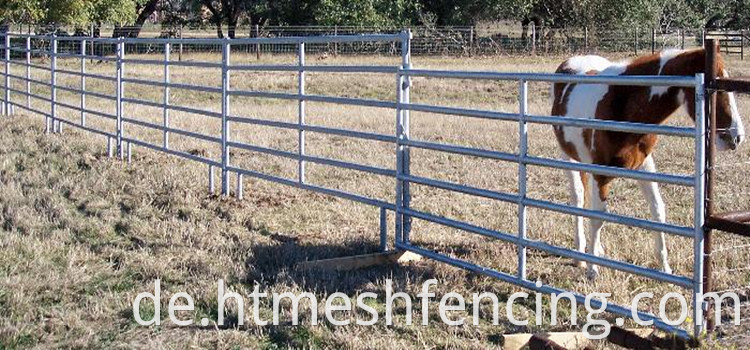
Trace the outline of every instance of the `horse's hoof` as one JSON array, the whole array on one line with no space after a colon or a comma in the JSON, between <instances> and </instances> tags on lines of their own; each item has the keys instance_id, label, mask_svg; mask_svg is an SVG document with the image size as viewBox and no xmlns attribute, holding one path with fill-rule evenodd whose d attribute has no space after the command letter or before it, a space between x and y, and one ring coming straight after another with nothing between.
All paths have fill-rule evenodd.
<instances>
[{"instance_id":1,"label":"horse's hoof","mask_svg":"<svg viewBox=\"0 0 750 350\"><path fill-rule=\"evenodd\" d=\"M587 262L585 261L578 260L574 260L574 265L579 268L585 269L587 266Z\"/></svg>"},{"instance_id":2,"label":"horse's hoof","mask_svg":"<svg viewBox=\"0 0 750 350\"><path fill-rule=\"evenodd\" d=\"M673 271L669 265L665 265L662 269L663 272L667 274L673 274Z\"/></svg>"},{"instance_id":3,"label":"horse's hoof","mask_svg":"<svg viewBox=\"0 0 750 350\"><path fill-rule=\"evenodd\" d=\"M591 282L595 281L597 278L599 273L597 269L589 268L586 273L586 278Z\"/></svg>"}]
</instances>

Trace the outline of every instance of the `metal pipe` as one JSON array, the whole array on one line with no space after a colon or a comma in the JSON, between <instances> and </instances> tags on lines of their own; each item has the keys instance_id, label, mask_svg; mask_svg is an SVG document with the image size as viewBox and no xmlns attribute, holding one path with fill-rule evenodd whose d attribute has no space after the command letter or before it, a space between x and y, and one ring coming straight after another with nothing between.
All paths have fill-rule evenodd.
<instances>
[{"instance_id":1,"label":"metal pipe","mask_svg":"<svg viewBox=\"0 0 750 350\"><path fill-rule=\"evenodd\" d=\"M222 156L221 163L221 194L225 196L229 195L229 183L227 166L229 166L230 157L227 143L229 136L229 125L227 119L229 108L229 97L228 93L230 80L229 71L227 67L229 63L231 50L231 45L227 39L222 44L222 83L221 92L222 96L221 109L221 123L222 127L221 134L221 152Z\"/></svg>"},{"instance_id":2,"label":"metal pipe","mask_svg":"<svg viewBox=\"0 0 750 350\"><path fill-rule=\"evenodd\" d=\"M526 165L523 161L527 154L528 144L527 140L528 134L528 129L526 120L528 97L528 82L524 80L519 80L519 158L522 160L518 162L518 225L517 229L518 239L517 245L518 253L518 277L521 279L526 279L527 273L526 269L527 249L523 243L526 239L527 231L527 209L524 203L524 199L526 199L526 182L527 180Z\"/></svg>"},{"instance_id":3,"label":"metal pipe","mask_svg":"<svg viewBox=\"0 0 750 350\"><path fill-rule=\"evenodd\" d=\"M412 34L410 29L406 29L402 34L401 45L402 63L401 67L407 70L411 69L411 44ZM402 83L400 87L402 91L400 103L410 104L410 94L411 76L402 76ZM403 148L402 163L403 161L402 171L403 175L410 176L410 147L403 143ZM410 138L410 111L407 109L402 109L401 112L403 116L403 140L408 141ZM406 244L410 242L411 225L412 219L409 215L404 215L403 220L403 240ZM403 181L402 203L405 208L410 208L411 197L410 184L408 181Z\"/></svg>"},{"instance_id":4,"label":"metal pipe","mask_svg":"<svg viewBox=\"0 0 750 350\"><path fill-rule=\"evenodd\" d=\"M51 60L50 75L50 98L51 102L50 106L50 114L51 118L47 118L45 125L45 133L49 134L53 126L56 115L56 94L57 84L56 79L57 53L57 37L53 35L51 41L51 49L50 56Z\"/></svg>"},{"instance_id":5,"label":"metal pipe","mask_svg":"<svg viewBox=\"0 0 750 350\"><path fill-rule=\"evenodd\" d=\"M705 71L706 102L704 106L705 113L704 117L708 136L703 138L706 142L705 146L705 203L704 205L705 217L709 219L713 216L714 212L713 199L714 201L714 171L716 148L716 119L717 94L715 90L715 85L717 76L716 59L718 49L717 42L713 39L705 39L705 44L704 48L706 56ZM712 230L705 227L703 241L703 292L708 293L713 292L712 259ZM713 331L716 321L713 316L712 307L718 307L707 301L705 308L706 331Z\"/></svg>"},{"instance_id":6,"label":"metal pipe","mask_svg":"<svg viewBox=\"0 0 750 350\"><path fill-rule=\"evenodd\" d=\"M236 196L238 200L243 200L244 196L243 179L243 174L239 173L237 173L237 185Z\"/></svg>"},{"instance_id":7,"label":"metal pipe","mask_svg":"<svg viewBox=\"0 0 750 350\"><path fill-rule=\"evenodd\" d=\"M122 161L124 154L124 150L122 146L123 130L123 126L122 122L123 112L122 110L124 94L124 88L122 80L124 67L123 61L124 55L124 43L120 38L116 45L117 58L116 69L116 114L117 118L116 125L116 130L117 140L116 140L118 156Z\"/></svg>"},{"instance_id":8,"label":"metal pipe","mask_svg":"<svg viewBox=\"0 0 750 350\"><path fill-rule=\"evenodd\" d=\"M298 104L298 152L299 156L298 165L298 180L301 184L305 182L305 162L303 158L305 154L305 131L304 129L306 113L306 107L304 98L305 92L305 43L301 41L298 45L298 93L299 97Z\"/></svg>"},{"instance_id":9,"label":"metal pipe","mask_svg":"<svg viewBox=\"0 0 750 350\"><path fill-rule=\"evenodd\" d=\"M4 70L4 75L5 79L4 86L4 111L5 115L12 115L11 110L12 106L10 102L10 58L11 60L10 51L10 34L8 30L4 37L4 61L5 65Z\"/></svg>"},{"instance_id":10,"label":"metal pipe","mask_svg":"<svg viewBox=\"0 0 750 350\"><path fill-rule=\"evenodd\" d=\"M387 238L387 212L385 208L381 207L380 210L380 217L379 225L380 231L380 251L384 252L388 251Z\"/></svg>"},{"instance_id":11,"label":"metal pipe","mask_svg":"<svg viewBox=\"0 0 750 350\"><path fill-rule=\"evenodd\" d=\"M31 75L30 69L31 59L31 41L30 37L25 39L26 53L25 52L26 60L26 88L26 94L27 92L26 100L26 104L27 108L31 108L31 102L30 98L31 92L31 81L30 83Z\"/></svg>"},{"instance_id":12,"label":"metal pipe","mask_svg":"<svg viewBox=\"0 0 750 350\"><path fill-rule=\"evenodd\" d=\"M211 195L215 194L215 190L214 171L214 165L209 165L208 170L209 171L208 175L208 179L209 185L208 183L209 188L209 192Z\"/></svg>"},{"instance_id":13,"label":"metal pipe","mask_svg":"<svg viewBox=\"0 0 750 350\"><path fill-rule=\"evenodd\" d=\"M515 81L519 80L549 82L554 83L599 84L633 86L659 86L692 87L694 82L693 77L677 76L640 76L630 75L626 76L608 75L569 75L550 73L506 73L487 71L458 71L438 70L416 69L401 69L403 75L411 76L458 79L481 79Z\"/></svg>"},{"instance_id":14,"label":"metal pipe","mask_svg":"<svg viewBox=\"0 0 750 350\"><path fill-rule=\"evenodd\" d=\"M168 129L170 124L170 118L168 104L169 106L170 95L170 91L169 87L170 81L170 70L169 66L171 50L171 43L164 43L164 78L163 101L164 107L162 108L163 112L163 124L164 128L163 137L163 148L169 148L169 133Z\"/></svg>"},{"instance_id":15,"label":"metal pipe","mask_svg":"<svg viewBox=\"0 0 750 350\"><path fill-rule=\"evenodd\" d=\"M80 115L80 122L82 126L86 126L86 59L82 57L85 56L86 50L86 40L81 40L80 51L81 49L80 70L81 76L80 87L81 85L80 104L81 108Z\"/></svg>"},{"instance_id":16,"label":"metal pipe","mask_svg":"<svg viewBox=\"0 0 750 350\"><path fill-rule=\"evenodd\" d=\"M545 285L537 287L535 281L521 280L515 276L489 268L484 267L451 257L440 254L411 245L397 242L396 248L413 252L430 258L440 262L446 263L477 274L487 276L531 290L547 294L555 294L570 293L570 291ZM668 324L654 315L642 312L636 312L641 320L652 320L657 328L673 333L682 338L687 338L690 336L684 330ZM611 303L606 303L606 311L628 317L632 317L633 310ZM572 293L580 305L586 302L586 296L576 293ZM590 301L592 307L599 309L602 305L601 301L593 297Z\"/></svg>"},{"instance_id":17,"label":"metal pipe","mask_svg":"<svg viewBox=\"0 0 750 350\"><path fill-rule=\"evenodd\" d=\"M693 307L694 313L693 318L694 336L699 337L703 330L703 322L698 321L702 319L705 308L702 300L703 288L703 276L704 260L703 256L704 246L705 202L705 132L705 118L704 103L705 99L704 74L696 74L695 99L695 139L694 143L695 151L695 165L694 206L694 247L693 251L694 255L693 278Z\"/></svg>"}]
</instances>

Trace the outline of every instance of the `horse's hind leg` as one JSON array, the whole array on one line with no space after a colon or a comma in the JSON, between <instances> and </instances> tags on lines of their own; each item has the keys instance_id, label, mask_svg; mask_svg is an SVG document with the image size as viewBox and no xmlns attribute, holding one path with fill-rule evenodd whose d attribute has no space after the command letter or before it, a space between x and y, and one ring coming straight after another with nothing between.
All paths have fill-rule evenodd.
<instances>
[{"instance_id":1,"label":"horse's hind leg","mask_svg":"<svg viewBox=\"0 0 750 350\"><path fill-rule=\"evenodd\" d=\"M584 174L578 171L570 170L565 170L569 181L569 187L571 198L569 204L578 208L583 208L585 203L586 179ZM578 252L585 252L586 240L584 229L584 218L580 216L575 216L575 246ZM578 266L585 267L586 263L582 261L576 260L573 262ZM564 159L572 162L576 162L565 155Z\"/></svg>"},{"instance_id":2,"label":"horse's hind leg","mask_svg":"<svg viewBox=\"0 0 750 350\"><path fill-rule=\"evenodd\" d=\"M639 186L645 198L649 204L651 215L654 220L662 223L666 222L666 217L665 206L660 193L657 183L648 181L638 181ZM668 262L668 254L666 246L665 235L663 232L654 232L655 256L661 264L662 270L668 273L673 273ZM655 172L656 170L653 158L649 155L641 166L641 170L651 172Z\"/></svg>"}]
</instances>

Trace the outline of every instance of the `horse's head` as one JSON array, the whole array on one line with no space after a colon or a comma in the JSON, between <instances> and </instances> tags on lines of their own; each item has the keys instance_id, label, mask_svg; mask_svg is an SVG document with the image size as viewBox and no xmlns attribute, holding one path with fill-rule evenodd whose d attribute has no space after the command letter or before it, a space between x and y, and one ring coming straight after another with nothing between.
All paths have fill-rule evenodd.
<instances>
[{"instance_id":1,"label":"horse's head","mask_svg":"<svg viewBox=\"0 0 750 350\"><path fill-rule=\"evenodd\" d=\"M716 107L716 123L718 139L716 141L717 150L735 150L745 140L745 131L736 101L734 93L723 91L719 91L716 95L717 102ZM729 73L725 68L722 61L719 60L717 75L724 77L729 77Z\"/></svg>"}]
</instances>

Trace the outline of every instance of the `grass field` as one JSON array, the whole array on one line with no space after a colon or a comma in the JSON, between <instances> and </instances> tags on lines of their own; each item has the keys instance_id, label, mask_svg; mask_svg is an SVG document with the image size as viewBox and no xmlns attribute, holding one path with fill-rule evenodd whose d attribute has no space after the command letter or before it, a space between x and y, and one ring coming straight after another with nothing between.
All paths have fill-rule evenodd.
<instances>
[{"instance_id":1,"label":"grass field","mask_svg":"<svg viewBox=\"0 0 750 350\"><path fill-rule=\"evenodd\" d=\"M369 348L462 348L499 347L500 334L578 329L568 323L533 325L534 298L518 306L517 313L532 320L528 327L489 324L490 305L480 305L485 320L478 326L449 327L439 322L436 299L431 304L431 326L404 325L403 310L393 326L310 326L304 320L302 326L175 327L168 322L149 328L136 325L130 307L136 293L153 290L153 279L162 279L162 320L171 293L186 291L196 299L196 310L191 317L216 319L216 281L223 278L232 289L246 295L257 285L269 292L312 292L321 300L335 291L352 296L368 290L383 296L386 278L416 299L424 280L436 277L438 296L452 290L465 296L484 291L506 296L519 288L431 261L401 267L386 266L345 273L297 271L297 262L378 251L378 208L245 177L245 201L207 194L207 166L136 147L130 165L106 158L105 138L65 126L63 135L43 135L43 118L20 110L15 116L0 119L0 223L0 347L108 347ZM627 303L638 292L651 291L656 297L683 289L605 269L593 284L569 260L530 250L528 277L581 293L612 292L612 302ZM411 138L515 153L518 142L518 124L412 112ZM413 174L511 193L518 191L517 166L513 164L415 149L412 154ZM412 85L411 102L512 112L518 110L517 83L415 78ZM512 245L415 220L411 239L416 244L509 273L515 273L517 253ZM414 208L510 233L516 233L516 205L412 185ZM307 132L308 154L394 169L394 145ZM396 83L393 75L308 73L307 93L394 100ZM307 123L393 135L396 113L383 109L307 103ZM414 67L522 72L552 72L564 57L414 57ZM389 178L308 163L308 182L390 201L395 196L395 182ZM608 223L603 230L603 243L608 257L656 268L650 232ZM750 154L749 147L719 156L719 209L747 209L746 176ZM720 289L747 286L749 257L742 239L720 235L716 247L716 278ZM573 218L563 215L530 208L528 237L573 248ZM233 97L230 115L296 122L297 102ZM296 153L297 132L232 123L230 139ZM564 171L529 166L528 196L565 204L569 199ZM692 139L662 138L655 154L657 168L668 173L690 174L693 162ZM296 73L236 73L231 78L232 88L296 93ZM296 179L297 162L240 150L231 151L232 165ZM612 212L646 218L649 211L634 181L621 179L615 182L609 206ZM662 186L669 223L692 224L692 189ZM529 154L554 158L560 155L550 126L530 125ZM692 276L692 240L669 236L670 264L677 274ZM220 70L172 67L172 82L220 87ZM172 111L171 126L219 137L219 120ZM172 89L171 103L220 112L220 95ZM171 148L219 160L219 145L172 134ZM398 64L399 57L339 57L308 57L308 64ZM549 84L534 83L529 86L530 113L549 113ZM161 109L125 104L125 116L161 125ZM162 89L128 84L124 96L159 102L163 96ZM126 77L161 80L162 67L126 65ZM126 124L126 134L156 144L162 144L162 132ZM113 83L89 78L87 90L114 95ZM88 96L87 107L114 114L114 102ZM732 76L750 76L750 64L729 58ZM112 63L89 62L89 72L114 76ZM88 114L88 125L114 132L113 122ZM294 63L293 56L263 56L263 63ZM78 88L79 78L60 73L58 84ZM80 96L58 90L58 100L75 105ZM79 113L59 107L59 117L77 122ZM208 54L187 56L187 60L216 61L220 57ZM59 60L61 68L78 70L78 60ZM676 115L669 123L689 126L689 117ZM255 63L254 57L235 54L231 61ZM750 114L749 99L739 98L741 112ZM49 80L48 72L33 70L34 79ZM34 108L48 111L49 103L31 100ZM48 94L46 87L34 84L31 89L38 94ZM659 306L657 300L641 305L652 312ZM272 306L263 304L260 313L269 315ZM15 93L12 100L25 104L25 98ZM389 231L393 231L394 216L388 215ZM25 90L25 83L14 81L12 86ZM382 299L372 305L382 313ZM13 66L14 74L22 75L21 67ZM413 320L422 319L416 307Z\"/></svg>"}]
</instances>

